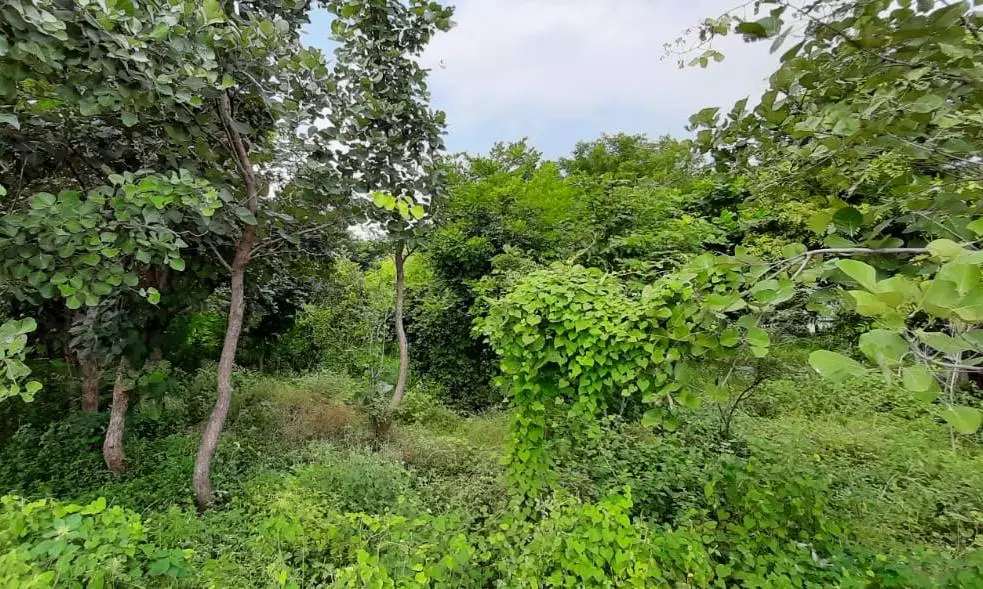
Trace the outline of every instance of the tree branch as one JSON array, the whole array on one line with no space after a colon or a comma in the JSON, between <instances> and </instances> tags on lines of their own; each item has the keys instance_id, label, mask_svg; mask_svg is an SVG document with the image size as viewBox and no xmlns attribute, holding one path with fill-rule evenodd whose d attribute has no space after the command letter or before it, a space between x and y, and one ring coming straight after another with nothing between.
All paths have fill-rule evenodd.
<instances>
[{"instance_id":1,"label":"tree branch","mask_svg":"<svg viewBox=\"0 0 983 589\"><path fill-rule=\"evenodd\" d=\"M258 211L258 194L256 181L247 149L239 132L235 129L232 116L231 103L228 92L222 92L219 97L218 104L218 111L227 136L231 145L235 162L239 168L245 185L246 201L246 206L255 216Z\"/></svg>"},{"instance_id":2,"label":"tree branch","mask_svg":"<svg viewBox=\"0 0 983 589\"><path fill-rule=\"evenodd\" d=\"M804 253L794 257L782 260L781 267L770 276L773 277L792 264L802 260L801 264L791 278L796 279L805 268L810 259L818 255L830 254L853 255L885 255L896 254L917 255L930 253L927 248L912 248L908 247L888 248L875 248L854 247L850 248L826 248L808 251Z\"/></svg>"},{"instance_id":3,"label":"tree branch","mask_svg":"<svg viewBox=\"0 0 983 589\"><path fill-rule=\"evenodd\" d=\"M231 265L227 262L215 246L210 242L206 242L208 246L212 251L219 262L225 269L231 273L232 271Z\"/></svg>"},{"instance_id":4,"label":"tree branch","mask_svg":"<svg viewBox=\"0 0 983 589\"><path fill-rule=\"evenodd\" d=\"M282 236L280 236L275 238L262 242L252 249L252 254L255 254L264 249L272 246L286 239ZM319 225L302 230L295 233L294 236L298 237L303 235L320 231L336 225L336 223L326 223Z\"/></svg>"}]
</instances>

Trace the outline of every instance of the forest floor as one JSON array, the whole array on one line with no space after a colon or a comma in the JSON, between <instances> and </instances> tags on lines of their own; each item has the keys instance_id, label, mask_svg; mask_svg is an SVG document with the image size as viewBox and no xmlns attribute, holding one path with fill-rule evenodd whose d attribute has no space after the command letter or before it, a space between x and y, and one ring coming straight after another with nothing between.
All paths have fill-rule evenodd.
<instances>
[{"instance_id":1,"label":"forest floor","mask_svg":"<svg viewBox=\"0 0 983 589\"><path fill-rule=\"evenodd\" d=\"M86 504L100 497L141 514L148 533L157 545L188 550L195 586L265 586L299 578L301 587L335 574L335 569L358 556L346 547L354 537L337 538L337 519L385 530L411 545L414 532L393 528L405 518L431 529L473 530L508 509L508 495L503 458L507 441L507 412L497 411L474 417L460 417L425 395L411 395L388 439L379 441L370 421L351 401L357 381L323 372L293 379L242 374L230 424L220 447L214 476L220 504L201 517L193 509L190 481L199 427L191 416L200 414L210 392L205 371L184 385L183 395L139 402L130 420L126 449L129 469L124 476L109 475L101 465L99 416L78 415L43 431L23 427L0 451L0 483L8 493ZM978 437L960 437L954 452L948 429L930 410L877 378L838 386L821 381L804 363L790 364L780 377L764 382L736 413L732 438L721 440L719 410L709 406L688 414L678 432L661 434L612 419L592 443L558 452L557 483L578 496L593 500L630 485L635 516L680 528L721 507L707 502L708 485L732 481L735 472L719 468L735 457L743 459L738 486L746 517L760 518L759 527L782 526L804 514L815 524L879 554L937 564L972 553L983 541L983 448ZM414 554L400 553L391 558L410 567Z\"/></svg>"}]
</instances>

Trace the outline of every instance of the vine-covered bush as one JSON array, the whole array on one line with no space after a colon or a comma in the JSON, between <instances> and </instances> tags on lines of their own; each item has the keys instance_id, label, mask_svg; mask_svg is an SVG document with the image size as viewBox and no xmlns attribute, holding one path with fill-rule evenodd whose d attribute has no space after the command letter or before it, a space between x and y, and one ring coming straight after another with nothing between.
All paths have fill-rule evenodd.
<instances>
[{"instance_id":1,"label":"vine-covered bush","mask_svg":"<svg viewBox=\"0 0 983 589\"><path fill-rule=\"evenodd\" d=\"M638 296L631 296L619 280L596 269L559 265L529 274L507 295L490 303L489 315L479 326L501 358L501 367L515 408L509 450L511 481L522 496L535 497L550 483L550 435L560 426L572 444L597 433L596 415L634 408L644 411L644 424L674 426L676 406L696 406L701 402L691 382L697 362L702 369L712 362L730 361L731 366L745 355L767 356L770 338L757 324L756 314L793 296L793 287L789 279L757 281L768 267L755 259L705 254L649 286ZM726 397L726 384L733 371L723 368L717 381L706 388L715 401Z\"/></svg>"}]
</instances>

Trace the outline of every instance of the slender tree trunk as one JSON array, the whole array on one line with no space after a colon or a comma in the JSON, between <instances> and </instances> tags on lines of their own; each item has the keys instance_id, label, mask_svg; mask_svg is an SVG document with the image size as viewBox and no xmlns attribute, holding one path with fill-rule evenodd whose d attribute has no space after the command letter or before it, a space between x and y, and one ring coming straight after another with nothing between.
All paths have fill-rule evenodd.
<instances>
[{"instance_id":1,"label":"slender tree trunk","mask_svg":"<svg viewBox=\"0 0 983 589\"><path fill-rule=\"evenodd\" d=\"M230 306L224 342L217 371L217 400L204 431L196 459L193 480L196 503L200 511L211 506L214 500L210 474L211 465L230 406L232 393L232 374L245 311L245 270L251 258L256 236L256 226L245 224L237 244L234 258L230 266ZM258 192L252 166L245 144L233 125L230 100L228 93L221 93L218 108L227 137L233 149L233 154L243 178L247 206L254 216L258 211Z\"/></svg>"},{"instance_id":2,"label":"slender tree trunk","mask_svg":"<svg viewBox=\"0 0 983 589\"><path fill-rule=\"evenodd\" d=\"M399 359L399 370L397 382L389 406L389 412L395 411L401 403L405 393L405 389L408 376L409 367L408 346L407 339L403 323L404 285L405 286L404 268L403 241L397 241L394 257L396 278L395 291L395 323L398 343Z\"/></svg>"},{"instance_id":3,"label":"slender tree trunk","mask_svg":"<svg viewBox=\"0 0 983 589\"><path fill-rule=\"evenodd\" d=\"M82 411L87 412L94 413L98 411L99 397L99 387L102 375L102 370L95 358L89 354L83 354L78 359L82 369Z\"/></svg>"},{"instance_id":4,"label":"slender tree trunk","mask_svg":"<svg viewBox=\"0 0 983 589\"><path fill-rule=\"evenodd\" d=\"M125 358L120 360L114 384L110 420L107 430L103 447L104 460L109 470L118 473L125 473L125 458L123 448L123 441L125 422L129 399L129 393L126 383L127 362Z\"/></svg>"}]
</instances>

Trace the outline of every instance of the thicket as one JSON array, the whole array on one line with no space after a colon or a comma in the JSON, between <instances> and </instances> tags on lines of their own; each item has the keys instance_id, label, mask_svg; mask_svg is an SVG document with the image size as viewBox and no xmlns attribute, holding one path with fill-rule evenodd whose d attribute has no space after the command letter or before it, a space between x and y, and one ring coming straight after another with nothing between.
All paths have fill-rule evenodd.
<instances>
[{"instance_id":1,"label":"thicket","mask_svg":"<svg viewBox=\"0 0 983 589\"><path fill-rule=\"evenodd\" d=\"M983 315L980 184L981 15L965 3L824 0L804 7L781 0L758 3L756 21L725 16L700 23L694 46L675 44L699 66L720 60L712 41L727 33L771 41L785 52L761 100L694 114L691 140L613 135L578 144L568 157L550 161L524 141L497 144L487 155L442 155L443 113L433 112L418 57L433 35L452 26L450 8L418 0L330 0L336 63L299 43L312 6L305 2L51 2L12 0L0 9L0 172L0 293L0 403L0 585L7 587L983 587L983 456L979 380Z\"/></svg>"}]
</instances>

